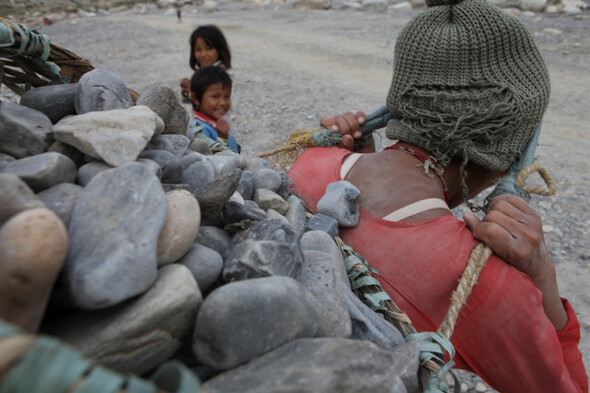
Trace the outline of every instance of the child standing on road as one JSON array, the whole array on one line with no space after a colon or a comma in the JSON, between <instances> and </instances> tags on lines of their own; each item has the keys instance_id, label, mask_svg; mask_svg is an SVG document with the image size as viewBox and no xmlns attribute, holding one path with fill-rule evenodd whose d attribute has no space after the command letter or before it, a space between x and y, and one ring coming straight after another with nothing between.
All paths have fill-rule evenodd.
<instances>
[{"instance_id":1,"label":"child standing on road","mask_svg":"<svg viewBox=\"0 0 590 393\"><path fill-rule=\"evenodd\" d=\"M231 78L227 72L221 68L216 66L209 66L198 69L193 75L190 86L194 111L194 118L189 127L195 130L196 137L206 137L216 142L228 147L235 152L239 153L241 149L237 142L230 132L228 122L223 118L229 110L231 106L231 96L232 82Z\"/></svg>"},{"instance_id":2,"label":"child standing on road","mask_svg":"<svg viewBox=\"0 0 590 393\"><path fill-rule=\"evenodd\" d=\"M189 38L190 50L189 64L191 69L195 71L201 67L216 65L227 70L231 69L231 53L225 37L220 29L214 25L203 25L195 29ZM187 78L182 78L180 85L181 87L181 93L183 97L190 101L191 97L190 93L191 81Z\"/></svg>"}]
</instances>

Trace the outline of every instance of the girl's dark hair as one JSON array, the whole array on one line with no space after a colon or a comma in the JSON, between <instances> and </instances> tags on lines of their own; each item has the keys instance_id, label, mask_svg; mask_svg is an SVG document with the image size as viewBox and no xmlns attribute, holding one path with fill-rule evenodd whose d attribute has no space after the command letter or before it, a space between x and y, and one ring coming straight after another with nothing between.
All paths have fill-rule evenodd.
<instances>
[{"instance_id":1,"label":"girl's dark hair","mask_svg":"<svg viewBox=\"0 0 590 393\"><path fill-rule=\"evenodd\" d=\"M227 70L231 69L231 55L228 44L221 30L216 25L203 25L195 29L189 38L190 48L190 53L189 62L191 69L195 70L201 66L197 60L194 53L197 38L201 38L209 46L216 49L218 53L220 62Z\"/></svg>"},{"instance_id":2,"label":"girl's dark hair","mask_svg":"<svg viewBox=\"0 0 590 393\"><path fill-rule=\"evenodd\" d=\"M191 79L191 91L200 103L204 93L211 84L221 83L223 87L227 87L232 88L232 81L230 76L223 68L216 66L208 66L196 70Z\"/></svg>"}]
</instances>

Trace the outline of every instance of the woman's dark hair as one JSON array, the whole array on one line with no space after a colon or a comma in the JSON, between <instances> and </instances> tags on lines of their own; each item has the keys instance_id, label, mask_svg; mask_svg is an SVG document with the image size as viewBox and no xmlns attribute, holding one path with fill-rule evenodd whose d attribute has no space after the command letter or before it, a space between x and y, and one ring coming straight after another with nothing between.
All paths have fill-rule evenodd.
<instances>
[{"instance_id":1,"label":"woman's dark hair","mask_svg":"<svg viewBox=\"0 0 590 393\"><path fill-rule=\"evenodd\" d=\"M191 69L195 70L201 66L197 60L194 53L197 38L201 38L209 46L216 49L218 53L220 62L227 70L231 69L231 55L228 44L221 30L216 25L203 25L195 29L189 38L190 48L190 53L189 62Z\"/></svg>"},{"instance_id":2,"label":"woman's dark hair","mask_svg":"<svg viewBox=\"0 0 590 393\"><path fill-rule=\"evenodd\" d=\"M191 91L200 103L202 99L203 95L209 86L217 83L221 83L223 87L227 87L232 88L232 81L230 76L223 68L216 66L208 66L196 70L191 79Z\"/></svg>"}]
</instances>

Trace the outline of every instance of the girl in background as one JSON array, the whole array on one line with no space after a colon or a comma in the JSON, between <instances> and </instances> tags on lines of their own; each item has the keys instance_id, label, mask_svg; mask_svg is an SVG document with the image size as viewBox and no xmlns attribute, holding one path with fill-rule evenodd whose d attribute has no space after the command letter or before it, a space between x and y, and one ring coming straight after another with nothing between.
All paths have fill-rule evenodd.
<instances>
[{"instance_id":1,"label":"girl in background","mask_svg":"<svg viewBox=\"0 0 590 393\"><path fill-rule=\"evenodd\" d=\"M201 67L216 65L226 70L231 69L231 53L226 38L220 29L214 25L204 25L196 28L189 38L190 48L189 66L195 71ZM180 85L181 87L181 96L188 102L192 101L190 92L191 86L191 81L187 78L182 78Z\"/></svg>"}]
</instances>

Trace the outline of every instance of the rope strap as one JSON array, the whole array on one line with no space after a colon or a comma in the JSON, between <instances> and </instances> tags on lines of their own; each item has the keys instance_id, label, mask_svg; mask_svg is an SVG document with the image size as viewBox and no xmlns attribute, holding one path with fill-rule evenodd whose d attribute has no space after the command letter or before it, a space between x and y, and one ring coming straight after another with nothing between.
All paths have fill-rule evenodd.
<instances>
[{"instance_id":1,"label":"rope strap","mask_svg":"<svg viewBox=\"0 0 590 393\"><path fill-rule=\"evenodd\" d=\"M41 33L35 29L30 29L26 26L21 24L12 23L7 20L0 18L0 49L0 54L7 57L12 57L23 56L28 58L41 68L53 75L55 79L63 83L64 82L57 66L47 61L51 52L50 39L47 35ZM20 36L20 47L13 47L16 43L15 32ZM42 48L41 56L33 57L39 48Z\"/></svg>"}]
</instances>

